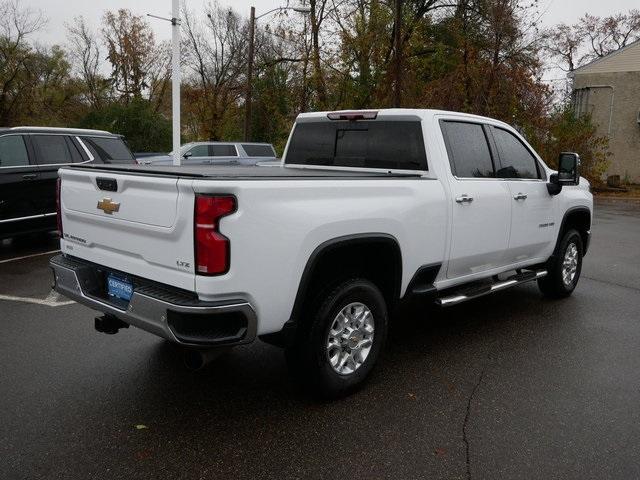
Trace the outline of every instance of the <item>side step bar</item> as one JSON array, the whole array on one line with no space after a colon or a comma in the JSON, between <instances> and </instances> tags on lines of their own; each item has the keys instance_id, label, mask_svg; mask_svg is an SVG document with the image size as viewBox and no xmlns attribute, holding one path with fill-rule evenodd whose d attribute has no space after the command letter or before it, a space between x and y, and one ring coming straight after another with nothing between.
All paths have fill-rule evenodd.
<instances>
[{"instance_id":1,"label":"side step bar","mask_svg":"<svg viewBox=\"0 0 640 480\"><path fill-rule=\"evenodd\" d=\"M509 288L541 278L546 276L548 272L545 269L544 270L520 273L501 281L491 284L487 284L475 287L460 290L450 295L436 299L436 304L445 307L456 305L460 303L487 295L491 293Z\"/></svg>"}]
</instances>

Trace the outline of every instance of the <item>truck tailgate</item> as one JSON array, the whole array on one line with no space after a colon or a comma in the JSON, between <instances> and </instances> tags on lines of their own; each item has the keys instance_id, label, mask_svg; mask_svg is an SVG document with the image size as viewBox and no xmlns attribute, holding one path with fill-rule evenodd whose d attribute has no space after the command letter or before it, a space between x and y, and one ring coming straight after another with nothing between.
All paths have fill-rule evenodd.
<instances>
[{"instance_id":1,"label":"truck tailgate","mask_svg":"<svg viewBox=\"0 0 640 480\"><path fill-rule=\"evenodd\" d=\"M62 169L60 175L62 180L60 197L63 229L62 252L80 258L123 272L137 275L163 283L190 290L194 288L194 246L193 223L194 196L190 180L181 180L174 177L130 174L105 171Z\"/></svg>"}]
</instances>

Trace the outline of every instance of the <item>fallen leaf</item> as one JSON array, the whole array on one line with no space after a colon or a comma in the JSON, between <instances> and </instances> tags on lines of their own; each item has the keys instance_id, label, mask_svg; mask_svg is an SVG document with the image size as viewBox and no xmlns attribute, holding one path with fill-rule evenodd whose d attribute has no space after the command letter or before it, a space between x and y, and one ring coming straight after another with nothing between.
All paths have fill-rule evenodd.
<instances>
[{"instance_id":1,"label":"fallen leaf","mask_svg":"<svg viewBox=\"0 0 640 480\"><path fill-rule=\"evenodd\" d=\"M148 427L146 425L142 424L139 424L135 425L135 427L137 430L148 429Z\"/></svg>"}]
</instances>

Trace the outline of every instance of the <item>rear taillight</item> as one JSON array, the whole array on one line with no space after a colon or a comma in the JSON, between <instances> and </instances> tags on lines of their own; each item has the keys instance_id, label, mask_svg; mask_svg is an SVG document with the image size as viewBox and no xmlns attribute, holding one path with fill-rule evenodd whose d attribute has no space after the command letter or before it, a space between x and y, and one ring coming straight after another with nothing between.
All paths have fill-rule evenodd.
<instances>
[{"instance_id":1,"label":"rear taillight","mask_svg":"<svg viewBox=\"0 0 640 480\"><path fill-rule=\"evenodd\" d=\"M61 178L57 178L56 187L56 207L57 227L58 233L60 238L63 238L62 218L61 199Z\"/></svg>"},{"instance_id":2,"label":"rear taillight","mask_svg":"<svg viewBox=\"0 0 640 480\"><path fill-rule=\"evenodd\" d=\"M219 222L222 217L229 215L235 211L237 206L235 197L226 195L222 196L196 195L195 208L195 253L196 273L203 275L218 275L226 273L229 269L230 263L230 240L219 232Z\"/></svg>"}]
</instances>

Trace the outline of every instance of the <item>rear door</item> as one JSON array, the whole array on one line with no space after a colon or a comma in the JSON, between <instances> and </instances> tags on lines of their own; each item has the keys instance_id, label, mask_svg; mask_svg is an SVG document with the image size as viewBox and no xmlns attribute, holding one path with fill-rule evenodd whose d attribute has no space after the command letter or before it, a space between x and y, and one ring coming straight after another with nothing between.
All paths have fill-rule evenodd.
<instances>
[{"instance_id":1,"label":"rear door","mask_svg":"<svg viewBox=\"0 0 640 480\"><path fill-rule=\"evenodd\" d=\"M33 183L34 194L37 198L38 209L40 214L52 216L56 215L56 184L58 176L58 169L62 166L82 162L83 159L78 149L67 134L30 134L30 139L38 166L38 178Z\"/></svg>"},{"instance_id":2,"label":"rear door","mask_svg":"<svg viewBox=\"0 0 640 480\"><path fill-rule=\"evenodd\" d=\"M441 126L448 153L452 176L450 180L453 204L450 255L447 272L447 278L457 278L482 272L506 265L505 252L508 246L511 217L510 191L506 183L495 177L495 159L489 145L489 135L487 127L480 123L457 120L441 120Z\"/></svg>"},{"instance_id":3,"label":"rear door","mask_svg":"<svg viewBox=\"0 0 640 480\"><path fill-rule=\"evenodd\" d=\"M8 224L41 214L38 199L37 184L39 176L38 168L30 159L28 140L24 135L16 134L7 134L0 137L0 223L5 224L3 230L10 231L14 229Z\"/></svg>"},{"instance_id":4,"label":"rear door","mask_svg":"<svg viewBox=\"0 0 640 480\"><path fill-rule=\"evenodd\" d=\"M555 206L554 197L549 194L546 186L547 182L545 172L533 153L518 135L508 129L497 127L491 127L492 135L499 154L500 166L497 171L497 175L505 182L509 189L512 210L509 245L507 252L507 263L516 263L525 260L547 256L554 240L554 210Z\"/></svg>"},{"instance_id":5,"label":"rear door","mask_svg":"<svg viewBox=\"0 0 640 480\"><path fill-rule=\"evenodd\" d=\"M210 158L209 163L215 165L221 165L238 164L238 153L235 145L231 144L208 144Z\"/></svg>"}]
</instances>

